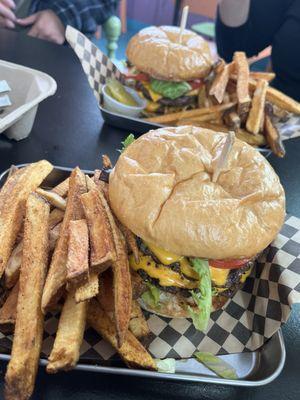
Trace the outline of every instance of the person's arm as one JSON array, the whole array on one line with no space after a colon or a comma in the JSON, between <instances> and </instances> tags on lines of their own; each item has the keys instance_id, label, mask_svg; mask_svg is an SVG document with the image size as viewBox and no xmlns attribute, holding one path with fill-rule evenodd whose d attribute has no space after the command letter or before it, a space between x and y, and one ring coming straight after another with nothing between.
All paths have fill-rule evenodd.
<instances>
[{"instance_id":1,"label":"person's arm","mask_svg":"<svg viewBox=\"0 0 300 400\"><path fill-rule=\"evenodd\" d=\"M245 51L248 57L255 55L271 44L275 35L283 21L287 9L293 0L221 0L218 7L216 23L216 41L219 54L227 61L231 61L234 51Z\"/></svg>"},{"instance_id":2,"label":"person's arm","mask_svg":"<svg viewBox=\"0 0 300 400\"><path fill-rule=\"evenodd\" d=\"M60 19L65 27L71 25L85 34L92 34L96 32L98 25L102 25L106 20L116 12L117 7L119 0L58 0L54 1L46 0L41 0L39 1L35 1L36 5L33 12L49 9L53 11Z\"/></svg>"}]
</instances>

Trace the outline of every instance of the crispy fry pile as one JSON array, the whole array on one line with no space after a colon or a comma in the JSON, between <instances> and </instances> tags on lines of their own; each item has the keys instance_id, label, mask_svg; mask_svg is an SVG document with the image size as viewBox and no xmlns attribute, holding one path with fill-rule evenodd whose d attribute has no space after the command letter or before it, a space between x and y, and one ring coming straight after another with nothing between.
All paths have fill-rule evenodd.
<instances>
[{"instance_id":1,"label":"crispy fry pile","mask_svg":"<svg viewBox=\"0 0 300 400\"><path fill-rule=\"evenodd\" d=\"M236 52L232 62L227 65L222 59L216 64L198 94L198 108L196 109L147 118L148 122L174 126L191 125L224 132L233 130L238 138L254 146L263 146L268 145L277 156L284 157L285 151L279 133L273 122L287 117L289 113L300 114L300 104L277 90L269 86L269 82L275 78L275 74L268 72L250 72L246 55L242 52Z\"/></svg>"},{"instance_id":2,"label":"crispy fry pile","mask_svg":"<svg viewBox=\"0 0 300 400\"><path fill-rule=\"evenodd\" d=\"M14 332L12 353L5 377L5 399L29 399L33 391L40 356L43 334L44 315L50 310L60 310L60 318L55 340L46 368L48 374L74 368L79 360L81 345L86 327L91 326L116 349L127 366L156 370L156 364L139 340L146 338L151 333L139 305L132 297L131 276L128 261L128 252L138 255L135 238L132 233L120 224L112 213L108 202L107 184L99 179L99 171L92 177L87 176L77 167L71 172L70 177L52 189L41 187L43 181L52 170L52 165L46 161L40 161L19 170L14 167L0 192L0 258L1 288L0 331L7 333ZM111 165L107 156L103 158L104 167Z\"/></svg>"}]
</instances>

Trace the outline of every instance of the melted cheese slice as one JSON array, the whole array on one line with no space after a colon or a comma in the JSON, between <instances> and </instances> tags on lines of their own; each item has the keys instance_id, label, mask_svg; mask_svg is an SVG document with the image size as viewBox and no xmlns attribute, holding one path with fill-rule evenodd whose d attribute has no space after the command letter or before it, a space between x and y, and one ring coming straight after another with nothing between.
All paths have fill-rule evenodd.
<instances>
[{"instance_id":1,"label":"melted cheese slice","mask_svg":"<svg viewBox=\"0 0 300 400\"><path fill-rule=\"evenodd\" d=\"M189 289L193 289L198 287L198 281L191 281L183 277L179 274L168 267L161 264L156 264L151 256L142 256L137 264L132 254L129 258L129 263L131 268L137 271L141 269L145 271L151 278L158 279L160 286L173 286L181 288Z\"/></svg>"},{"instance_id":2,"label":"melted cheese slice","mask_svg":"<svg viewBox=\"0 0 300 400\"><path fill-rule=\"evenodd\" d=\"M226 283L230 270L231 269L217 268L210 266L211 276L211 278L214 284L218 286L224 286Z\"/></svg>"},{"instance_id":3,"label":"melted cheese slice","mask_svg":"<svg viewBox=\"0 0 300 400\"><path fill-rule=\"evenodd\" d=\"M190 264L186 258L167 251L163 249L149 243L145 242L145 244L150 250L159 260L162 264L167 265L174 264L172 263L179 262L181 272L186 276L190 278L198 280L198 275L190 265Z\"/></svg>"},{"instance_id":4,"label":"melted cheese slice","mask_svg":"<svg viewBox=\"0 0 300 400\"><path fill-rule=\"evenodd\" d=\"M149 94L151 98L154 102L158 102L163 96L153 91L151 87L149 82L143 81L142 83L145 88L147 89Z\"/></svg>"}]
</instances>

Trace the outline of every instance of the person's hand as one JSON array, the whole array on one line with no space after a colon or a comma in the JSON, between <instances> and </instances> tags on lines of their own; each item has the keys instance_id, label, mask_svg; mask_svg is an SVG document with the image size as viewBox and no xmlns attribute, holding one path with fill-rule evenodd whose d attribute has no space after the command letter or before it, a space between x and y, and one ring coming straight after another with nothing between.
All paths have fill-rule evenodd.
<instances>
[{"instance_id":1,"label":"person's hand","mask_svg":"<svg viewBox=\"0 0 300 400\"><path fill-rule=\"evenodd\" d=\"M14 10L16 6L13 0L0 0L0 27L13 28L15 27L16 16L12 10Z\"/></svg>"},{"instance_id":2,"label":"person's hand","mask_svg":"<svg viewBox=\"0 0 300 400\"><path fill-rule=\"evenodd\" d=\"M28 26L32 25L28 33L30 36L50 41L59 44L63 44L65 40L65 28L58 16L51 10L44 10L31 15L25 18L17 20L17 23L22 26Z\"/></svg>"}]
</instances>

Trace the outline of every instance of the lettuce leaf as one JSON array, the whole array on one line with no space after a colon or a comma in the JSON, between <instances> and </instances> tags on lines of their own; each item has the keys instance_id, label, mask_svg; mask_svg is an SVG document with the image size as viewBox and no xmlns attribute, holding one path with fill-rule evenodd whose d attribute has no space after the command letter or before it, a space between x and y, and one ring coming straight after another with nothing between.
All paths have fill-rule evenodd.
<instances>
[{"instance_id":1,"label":"lettuce leaf","mask_svg":"<svg viewBox=\"0 0 300 400\"><path fill-rule=\"evenodd\" d=\"M207 260L199 259L200 258L195 258L190 260L194 269L199 275L199 286L198 291L191 291L193 299L198 307L196 311L190 307L188 308L191 319L192 318L195 328L201 331L205 331L207 327L210 317L212 301L212 291L210 271L209 265Z\"/></svg>"},{"instance_id":2,"label":"lettuce leaf","mask_svg":"<svg viewBox=\"0 0 300 400\"><path fill-rule=\"evenodd\" d=\"M167 373L175 373L176 369L176 360L172 358L168 358L164 359L155 359L156 367L157 365L158 372Z\"/></svg>"},{"instance_id":3,"label":"lettuce leaf","mask_svg":"<svg viewBox=\"0 0 300 400\"><path fill-rule=\"evenodd\" d=\"M148 289L149 290L142 294L142 298L145 303L150 305L151 308L157 308L159 307L160 291L157 287L148 282L147 283Z\"/></svg>"},{"instance_id":4,"label":"lettuce leaf","mask_svg":"<svg viewBox=\"0 0 300 400\"><path fill-rule=\"evenodd\" d=\"M151 79L150 85L151 89L162 96L173 100L183 95L187 92L191 90L191 86L186 82L176 82L164 81L155 79Z\"/></svg>"},{"instance_id":5,"label":"lettuce leaf","mask_svg":"<svg viewBox=\"0 0 300 400\"><path fill-rule=\"evenodd\" d=\"M234 380L238 378L237 374L234 368L229 364L220 358L208 352L197 352L193 354L195 358L209 369L219 376L226 379L230 379Z\"/></svg>"},{"instance_id":6,"label":"lettuce leaf","mask_svg":"<svg viewBox=\"0 0 300 400\"><path fill-rule=\"evenodd\" d=\"M131 144L135 141L135 137L132 133L130 134L126 137L124 141L121 142L122 146L122 148L118 150L121 153Z\"/></svg>"}]
</instances>

